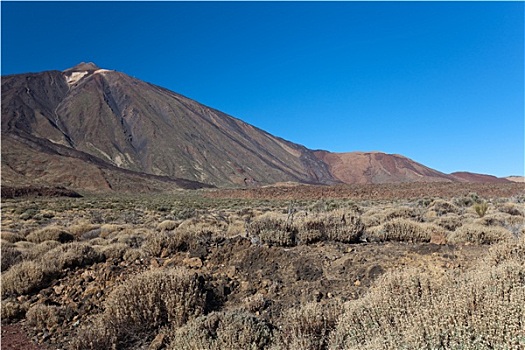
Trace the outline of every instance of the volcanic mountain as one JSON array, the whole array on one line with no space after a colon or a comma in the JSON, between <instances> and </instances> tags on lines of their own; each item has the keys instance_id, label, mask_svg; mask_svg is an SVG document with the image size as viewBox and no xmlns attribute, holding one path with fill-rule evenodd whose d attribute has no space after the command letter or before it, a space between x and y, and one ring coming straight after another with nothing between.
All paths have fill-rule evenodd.
<instances>
[{"instance_id":1,"label":"volcanic mountain","mask_svg":"<svg viewBox=\"0 0 525 350\"><path fill-rule=\"evenodd\" d=\"M142 173L186 179L219 186L240 185L251 183L267 184L282 181L291 181L305 183L335 183L326 165L309 149L273 136L248 124L168 90L133 78L120 72L102 69L91 63L82 63L64 71L47 71L42 73L13 75L2 78L2 136L16 135L18 141L31 139L32 146L52 143L79 152L74 155L89 155L107 164L120 168ZM16 168L17 159L9 157L4 158L4 147L2 147L2 168Z\"/></svg>"},{"instance_id":2,"label":"volcanic mountain","mask_svg":"<svg viewBox=\"0 0 525 350\"><path fill-rule=\"evenodd\" d=\"M463 178L440 173L402 156L374 152L332 153L325 151L315 151L277 137L235 118L176 93L116 71L98 68L94 63L82 63L68 70L2 76L2 183L10 185L38 184L61 185L77 189L102 190L160 190L173 187L196 188L206 186L249 186L289 182L317 184L452 181L468 181Z\"/></svg>"}]
</instances>

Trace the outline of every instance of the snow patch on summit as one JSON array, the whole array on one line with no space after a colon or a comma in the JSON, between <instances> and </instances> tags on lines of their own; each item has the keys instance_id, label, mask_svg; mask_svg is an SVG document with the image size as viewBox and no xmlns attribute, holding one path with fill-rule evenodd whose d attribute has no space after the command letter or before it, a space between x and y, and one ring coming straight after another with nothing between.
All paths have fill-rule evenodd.
<instances>
[{"instance_id":1,"label":"snow patch on summit","mask_svg":"<svg viewBox=\"0 0 525 350\"><path fill-rule=\"evenodd\" d=\"M68 84L70 87L75 84L90 73L95 74L102 74L107 72L111 72L111 70L105 69L98 69L94 71L74 71L66 75L66 80Z\"/></svg>"},{"instance_id":2,"label":"snow patch on summit","mask_svg":"<svg viewBox=\"0 0 525 350\"><path fill-rule=\"evenodd\" d=\"M76 72L72 72L70 75L66 76L66 80L69 86L73 85L86 75L88 74L88 71L80 71Z\"/></svg>"}]
</instances>

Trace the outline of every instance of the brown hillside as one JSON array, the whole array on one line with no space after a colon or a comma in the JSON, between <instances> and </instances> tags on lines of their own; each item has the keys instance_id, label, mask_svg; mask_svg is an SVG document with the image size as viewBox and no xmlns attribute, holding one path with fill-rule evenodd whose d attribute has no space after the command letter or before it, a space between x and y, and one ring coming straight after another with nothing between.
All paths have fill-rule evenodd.
<instances>
[{"instance_id":1,"label":"brown hillside","mask_svg":"<svg viewBox=\"0 0 525 350\"><path fill-rule=\"evenodd\" d=\"M361 152L339 153L332 153L324 151L317 151L315 155L328 164L330 171L336 179L348 184L364 184L385 183L408 182L442 182L459 181L448 175L429 168L410 159L400 155L395 155L376 152Z\"/></svg>"},{"instance_id":2,"label":"brown hillside","mask_svg":"<svg viewBox=\"0 0 525 350\"><path fill-rule=\"evenodd\" d=\"M467 172L455 172L451 174L452 176L464 181L470 182L483 183L506 183L510 181L504 178L499 178L491 175L479 174Z\"/></svg>"},{"instance_id":3,"label":"brown hillside","mask_svg":"<svg viewBox=\"0 0 525 350\"><path fill-rule=\"evenodd\" d=\"M94 191L144 192L157 191L164 191L172 189L183 188L191 189L209 187L208 185L186 180L144 174L118 168L81 152L68 149L60 145L54 145L38 139L31 140L12 134L2 134L2 157L1 161L2 177L2 186L13 187L40 186L65 186L72 189Z\"/></svg>"}]
</instances>

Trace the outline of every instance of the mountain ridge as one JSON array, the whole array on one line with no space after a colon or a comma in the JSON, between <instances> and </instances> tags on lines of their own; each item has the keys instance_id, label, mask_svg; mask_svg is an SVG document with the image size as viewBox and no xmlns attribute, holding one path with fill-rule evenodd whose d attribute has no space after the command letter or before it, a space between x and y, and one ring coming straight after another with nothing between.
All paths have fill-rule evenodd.
<instances>
[{"instance_id":1,"label":"mountain ridge","mask_svg":"<svg viewBox=\"0 0 525 350\"><path fill-rule=\"evenodd\" d=\"M57 154L63 157L66 149L75 150L67 155L108 171L117 173L122 170L174 180L186 179L197 187L196 183L222 187L265 185L280 183L331 184L344 183L357 183L467 181L464 177L441 173L401 155L391 155L380 152L358 152L336 153L320 150L315 151L278 137L236 118L162 87L136 79L117 71L99 68L95 63L82 63L65 70L2 76L2 137L15 137L31 140L33 146L48 142L65 147ZM17 161L14 157L2 158L2 168L12 168ZM24 146L11 142L14 147L19 147L21 152L30 152Z\"/></svg>"}]
</instances>

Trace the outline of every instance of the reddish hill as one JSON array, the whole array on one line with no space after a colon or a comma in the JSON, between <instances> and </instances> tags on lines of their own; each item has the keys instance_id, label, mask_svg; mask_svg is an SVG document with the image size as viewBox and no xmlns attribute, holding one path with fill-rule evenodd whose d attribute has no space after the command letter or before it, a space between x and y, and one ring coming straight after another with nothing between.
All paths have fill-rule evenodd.
<instances>
[{"instance_id":1,"label":"reddish hill","mask_svg":"<svg viewBox=\"0 0 525 350\"><path fill-rule=\"evenodd\" d=\"M350 184L387 183L412 182L442 182L461 181L451 176L427 167L401 155L387 154L379 152L361 152L339 153L332 153L324 151L316 151L316 156L323 160L328 166L330 171L334 177L344 183Z\"/></svg>"},{"instance_id":2,"label":"reddish hill","mask_svg":"<svg viewBox=\"0 0 525 350\"><path fill-rule=\"evenodd\" d=\"M455 172L451 174L451 175L461 181L463 181L475 183L507 183L511 181L504 178L500 178L490 175L481 174L466 172Z\"/></svg>"}]
</instances>

